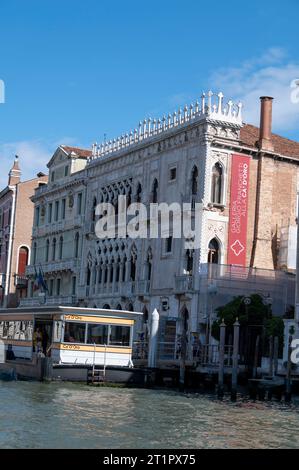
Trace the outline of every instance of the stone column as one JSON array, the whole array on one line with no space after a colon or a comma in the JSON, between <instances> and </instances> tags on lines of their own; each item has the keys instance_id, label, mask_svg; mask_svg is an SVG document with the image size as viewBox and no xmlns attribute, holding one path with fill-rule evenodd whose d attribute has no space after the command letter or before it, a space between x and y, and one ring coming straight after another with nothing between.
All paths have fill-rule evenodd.
<instances>
[{"instance_id":1,"label":"stone column","mask_svg":"<svg viewBox=\"0 0 299 470\"><path fill-rule=\"evenodd\" d=\"M113 270L113 279L112 288L112 292L115 292L116 288L116 283L117 267L117 263L114 263Z\"/></svg>"},{"instance_id":2,"label":"stone column","mask_svg":"<svg viewBox=\"0 0 299 470\"><path fill-rule=\"evenodd\" d=\"M103 293L104 291L105 283L104 285L105 279L105 275L106 265L104 262L101 267L102 272L101 277L101 281L100 292Z\"/></svg>"},{"instance_id":3,"label":"stone column","mask_svg":"<svg viewBox=\"0 0 299 470\"><path fill-rule=\"evenodd\" d=\"M127 259L126 264L126 275L125 282L129 282L130 281L131 267L131 259Z\"/></svg>"},{"instance_id":4,"label":"stone column","mask_svg":"<svg viewBox=\"0 0 299 470\"><path fill-rule=\"evenodd\" d=\"M107 292L109 292L110 285L111 283L110 284L111 270L112 266L110 262L108 265L107 281Z\"/></svg>"}]
</instances>

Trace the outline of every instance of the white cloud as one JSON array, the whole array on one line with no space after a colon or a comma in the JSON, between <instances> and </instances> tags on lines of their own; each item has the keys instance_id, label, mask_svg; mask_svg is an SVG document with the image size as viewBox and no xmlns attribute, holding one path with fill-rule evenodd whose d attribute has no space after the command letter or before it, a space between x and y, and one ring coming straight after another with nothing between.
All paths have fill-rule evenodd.
<instances>
[{"instance_id":1,"label":"white cloud","mask_svg":"<svg viewBox=\"0 0 299 470\"><path fill-rule=\"evenodd\" d=\"M210 78L211 86L215 89L223 91L227 99L240 100L244 103L243 118L246 122L259 125L259 97L265 95L274 97L273 110L273 130L276 132L291 131L299 128L299 104L292 102L291 97L292 90L290 85L293 80L299 78L299 64L289 60L285 50L278 48L271 48L261 57L243 62L239 67L230 68L226 68L216 71Z\"/></svg>"},{"instance_id":2,"label":"white cloud","mask_svg":"<svg viewBox=\"0 0 299 470\"><path fill-rule=\"evenodd\" d=\"M46 172L46 166L51 154L50 149L45 144L40 141L21 141L17 142L0 143L0 158L1 162L0 185L1 189L7 185L9 171L13 163L15 154L19 156L20 167L22 174L21 178L24 180L33 178L37 172L41 171Z\"/></svg>"},{"instance_id":3,"label":"white cloud","mask_svg":"<svg viewBox=\"0 0 299 470\"><path fill-rule=\"evenodd\" d=\"M45 142L41 140L23 141L0 143L0 160L1 164L0 181L0 190L6 186L8 181L8 175L13 163L15 154L19 156L19 163L22 174L21 179L23 180L34 178L38 172L42 171L42 172L47 173L47 169L46 165L56 149L61 144L76 145L76 140L71 137L64 137L64 138L50 142Z\"/></svg>"}]
</instances>

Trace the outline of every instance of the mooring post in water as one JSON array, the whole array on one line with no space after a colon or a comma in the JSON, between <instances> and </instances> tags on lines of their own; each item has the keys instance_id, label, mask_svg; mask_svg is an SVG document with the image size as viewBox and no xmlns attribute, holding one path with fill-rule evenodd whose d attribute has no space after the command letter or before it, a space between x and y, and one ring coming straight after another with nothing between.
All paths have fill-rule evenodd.
<instances>
[{"instance_id":1,"label":"mooring post in water","mask_svg":"<svg viewBox=\"0 0 299 470\"><path fill-rule=\"evenodd\" d=\"M288 347L288 358L287 367L286 382L285 387L286 385L285 396L285 401L287 402L291 401L291 354L292 350L291 347L292 339L292 335L289 336Z\"/></svg>"},{"instance_id":2,"label":"mooring post in water","mask_svg":"<svg viewBox=\"0 0 299 470\"><path fill-rule=\"evenodd\" d=\"M274 374L276 377L278 370L278 362L279 344L279 339L276 335L274 338Z\"/></svg>"},{"instance_id":3,"label":"mooring post in water","mask_svg":"<svg viewBox=\"0 0 299 470\"><path fill-rule=\"evenodd\" d=\"M254 364L253 371L253 378L257 378L258 359L259 355L259 347L260 337L259 334L256 338L255 347Z\"/></svg>"},{"instance_id":4,"label":"mooring post in water","mask_svg":"<svg viewBox=\"0 0 299 470\"><path fill-rule=\"evenodd\" d=\"M224 365L225 343L225 334L226 326L223 318L220 327L220 333L219 354L219 361L218 382L218 390L217 390L219 399L220 398L222 398L224 393Z\"/></svg>"},{"instance_id":5,"label":"mooring post in water","mask_svg":"<svg viewBox=\"0 0 299 470\"><path fill-rule=\"evenodd\" d=\"M148 363L148 367L151 368L155 368L157 364L157 356L158 340L159 318L159 314L156 308L152 313L151 318L150 331L149 346Z\"/></svg>"},{"instance_id":6,"label":"mooring post in water","mask_svg":"<svg viewBox=\"0 0 299 470\"><path fill-rule=\"evenodd\" d=\"M185 372L186 366L187 344L187 340L186 336L188 327L187 322L188 321L187 312L184 312L183 316L182 317L182 325L181 346L180 364L179 379L179 389L180 391L184 391L185 387Z\"/></svg>"},{"instance_id":7,"label":"mooring post in water","mask_svg":"<svg viewBox=\"0 0 299 470\"><path fill-rule=\"evenodd\" d=\"M269 338L269 376L272 377L273 377L273 338L272 334Z\"/></svg>"},{"instance_id":8,"label":"mooring post in water","mask_svg":"<svg viewBox=\"0 0 299 470\"><path fill-rule=\"evenodd\" d=\"M237 318L233 326L234 326L233 352L232 371L232 379L231 394L231 398L232 400L236 400L237 396L237 386L238 370L238 366L239 344L239 331L240 325Z\"/></svg>"}]
</instances>

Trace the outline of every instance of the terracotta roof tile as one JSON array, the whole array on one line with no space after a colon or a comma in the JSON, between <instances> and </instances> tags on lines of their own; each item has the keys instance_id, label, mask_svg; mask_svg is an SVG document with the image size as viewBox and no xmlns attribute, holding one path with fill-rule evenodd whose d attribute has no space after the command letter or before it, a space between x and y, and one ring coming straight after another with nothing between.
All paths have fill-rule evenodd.
<instances>
[{"instance_id":1,"label":"terracotta roof tile","mask_svg":"<svg viewBox=\"0 0 299 470\"><path fill-rule=\"evenodd\" d=\"M272 134L272 138L274 146L274 151L279 154L290 157L294 158L299 159L299 142L282 137L276 134ZM241 143L246 146L250 147L257 148L257 142L259 138L259 128L255 126L249 124L245 124L241 129L240 133Z\"/></svg>"},{"instance_id":2,"label":"terracotta roof tile","mask_svg":"<svg viewBox=\"0 0 299 470\"><path fill-rule=\"evenodd\" d=\"M84 149L76 147L72 147L64 145L61 145L62 148L68 153L74 152L77 155L82 158L87 158L92 155L92 154L91 150Z\"/></svg>"}]
</instances>

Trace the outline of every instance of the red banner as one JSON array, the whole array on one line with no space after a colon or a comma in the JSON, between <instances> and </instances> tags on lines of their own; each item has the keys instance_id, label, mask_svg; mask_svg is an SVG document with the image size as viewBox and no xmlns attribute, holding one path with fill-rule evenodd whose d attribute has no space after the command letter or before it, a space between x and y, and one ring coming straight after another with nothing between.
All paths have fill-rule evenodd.
<instances>
[{"instance_id":1,"label":"red banner","mask_svg":"<svg viewBox=\"0 0 299 470\"><path fill-rule=\"evenodd\" d=\"M229 243L228 248L228 256L227 263L240 266L246 266L247 229L248 207L249 177L250 157L236 154L232 155L231 183L230 202L229 231L228 239Z\"/></svg>"}]
</instances>

